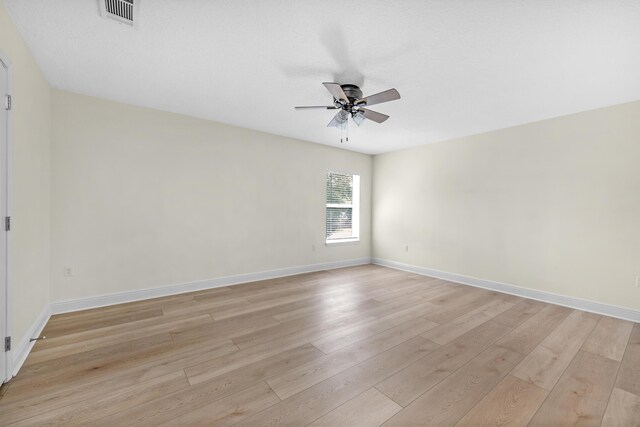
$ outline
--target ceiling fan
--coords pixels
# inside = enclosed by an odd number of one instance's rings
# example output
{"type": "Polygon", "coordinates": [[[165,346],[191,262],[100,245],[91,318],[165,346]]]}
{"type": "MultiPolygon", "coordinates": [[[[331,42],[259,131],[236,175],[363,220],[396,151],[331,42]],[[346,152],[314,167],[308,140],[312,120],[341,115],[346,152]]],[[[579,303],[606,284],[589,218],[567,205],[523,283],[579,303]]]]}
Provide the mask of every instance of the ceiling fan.
{"type": "Polygon", "coordinates": [[[362,92],[358,86],[351,84],[342,84],[326,82],[322,84],[324,85],[333,97],[333,106],[303,106],[295,107],[295,109],[316,109],[339,110],[338,112],[327,126],[343,129],[347,126],[349,116],[351,116],[353,121],[359,126],[366,119],[381,123],[387,120],[390,116],[374,111],[370,110],[364,107],[400,99],[400,95],[396,89],[391,89],[363,98],[362,92]]]}

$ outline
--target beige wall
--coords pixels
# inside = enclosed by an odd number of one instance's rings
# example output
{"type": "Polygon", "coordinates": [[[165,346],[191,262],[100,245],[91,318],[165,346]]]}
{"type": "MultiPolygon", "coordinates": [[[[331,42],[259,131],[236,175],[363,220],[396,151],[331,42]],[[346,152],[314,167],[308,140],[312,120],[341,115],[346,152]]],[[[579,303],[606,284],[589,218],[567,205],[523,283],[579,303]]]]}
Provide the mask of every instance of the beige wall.
{"type": "Polygon", "coordinates": [[[635,277],[640,275],[640,101],[397,152],[374,156],[373,249],[374,257],[596,301],[640,310],[640,289],[635,287],[635,277]]]}
{"type": "Polygon", "coordinates": [[[371,211],[373,215],[373,253],[376,257],[640,310],[640,290],[633,285],[640,271],[640,102],[612,107],[374,157],[374,202],[371,206],[372,161],[370,156],[153,110],[144,109],[50,89],[0,1],[0,49],[11,59],[13,67],[13,256],[11,273],[14,341],[19,342],[47,303],[225,276],[371,256],[371,211]],[[362,242],[329,248],[324,245],[324,173],[327,168],[362,175],[362,242]],[[63,276],[64,265],[73,268],[73,277],[63,276]]]}
{"type": "Polygon", "coordinates": [[[370,156],[221,124],[54,90],[53,95],[52,220],[52,301],[59,301],[219,277],[370,256],[371,160],[370,156]],[[327,169],[352,172],[362,175],[362,208],[361,243],[329,247],[324,246],[324,210],[325,174],[327,169]],[[73,267],[73,277],[64,277],[64,266],[73,267]]]}
{"type": "Polygon", "coordinates": [[[2,2],[0,2],[0,49],[11,60],[13,81],[12,93],[13,97],[12,124],[13,135],[11,143],[13,151],[12,164],[12,215],[10,284],[12,293],[12,337],[16,347],[26,336],[27,332],[49,301],[49,244],[50,226],[49,195],[51,114],[50,89],[39,68],[11,20],[2,2]]]}

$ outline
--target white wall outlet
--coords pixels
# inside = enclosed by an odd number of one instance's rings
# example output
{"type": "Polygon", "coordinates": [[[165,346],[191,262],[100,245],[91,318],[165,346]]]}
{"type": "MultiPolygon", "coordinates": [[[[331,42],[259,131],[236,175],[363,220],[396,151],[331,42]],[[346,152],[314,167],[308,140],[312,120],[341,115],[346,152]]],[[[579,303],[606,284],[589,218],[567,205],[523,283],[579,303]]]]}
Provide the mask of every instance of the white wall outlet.
{"type": "Polygon", "coordinates": [[[316,247],[315,245],[311,245],[311,249],[313,253],[314,252],[316,251],[316,247]]]}
{"type": "Polygon", "coordinates": [[[640,288],[640,276],[636,276],[635,284],[636,288],[640,288]]]}
{"type": "Polygon", "coordinates": [[[404,249],[407,253],[409,250],[409,245],[407,244],[404,245],[404,249]]]}
{"type": "Polygon", "coordinates": [[[64,276],[67,277],[72,277],[73,275],[73,271],[71,267],[66,267],[65,265],[63,272],[64,270],[64,276]]]}

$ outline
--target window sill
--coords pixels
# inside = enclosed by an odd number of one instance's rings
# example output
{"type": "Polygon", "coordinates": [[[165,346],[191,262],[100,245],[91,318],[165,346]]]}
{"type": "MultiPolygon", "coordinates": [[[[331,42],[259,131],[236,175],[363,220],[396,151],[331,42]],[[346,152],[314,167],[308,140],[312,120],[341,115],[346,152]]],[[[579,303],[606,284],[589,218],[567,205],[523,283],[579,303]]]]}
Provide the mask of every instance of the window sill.
{"type": "Polygon", "coordinates": [[[350,239],[330,240],[326,241],[325,244],[327,246],[336,246],[349,245],[356,244],[360,242],[360,238],[352,238],[354,239],[350,239]]]}

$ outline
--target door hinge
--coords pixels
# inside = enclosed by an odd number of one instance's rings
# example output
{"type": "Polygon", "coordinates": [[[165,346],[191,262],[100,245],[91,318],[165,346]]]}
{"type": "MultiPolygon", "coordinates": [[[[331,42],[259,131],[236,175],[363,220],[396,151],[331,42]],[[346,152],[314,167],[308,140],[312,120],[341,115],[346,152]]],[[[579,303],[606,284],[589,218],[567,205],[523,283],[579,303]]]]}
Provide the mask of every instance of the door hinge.
{"type": "Polygon", "coordinates": [[[12,96],[10,95],[6,95],[5,100],[5,110],[11,110],[12,108],[12,96]]]}
{"type": "Polygon", "coordinates": [[[5,231],[10,231],[11,229],[11,218],[10,216],[6,216],[5,219],[5,231]]]}
{"type": "Polygon", "coordinates": [[[5,352],[7,352],[11,350],[11,337],[9,336],[7,337],[5,337],[5,352]]]}

